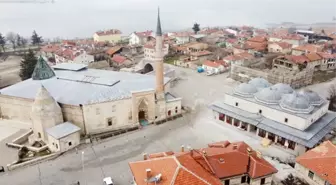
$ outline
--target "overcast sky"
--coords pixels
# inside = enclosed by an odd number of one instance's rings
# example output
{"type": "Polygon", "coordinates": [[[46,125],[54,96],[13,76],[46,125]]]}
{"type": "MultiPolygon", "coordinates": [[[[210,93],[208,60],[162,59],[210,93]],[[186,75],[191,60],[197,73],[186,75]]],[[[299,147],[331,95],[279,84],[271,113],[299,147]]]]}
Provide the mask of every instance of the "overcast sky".
{"type": "MultiPolygon", "coordinates": [[[[279,23],[284,21],[302,23],[331,22],[332,17],[336,15],[336,0],[55,0],[55,3],[36,4],[22,3],[4,3],[4,1],[16,1],[14,0],[0,0],[0,32],[5,33],[12,31],[17,32],[25,36],[29,36],[34,29],[41,35],[45,37],[55,37],[59,36],[64,38],[83,37],[91,37],[95,31],[112,28],[117,28],[126,34],[135,31],[141,31],[155,29],[156,19],[156,8],[160,5],[161,13],[161,19],[163,30],[169,30],[184,29],[192,26],[194,22],[200,23],[201,27],[210,26],[241,25],[251,25],[264,27],[266,23],[279,23]]],[[[20,0],[23,1],[32,1],[30,0],[20,0]]]]}

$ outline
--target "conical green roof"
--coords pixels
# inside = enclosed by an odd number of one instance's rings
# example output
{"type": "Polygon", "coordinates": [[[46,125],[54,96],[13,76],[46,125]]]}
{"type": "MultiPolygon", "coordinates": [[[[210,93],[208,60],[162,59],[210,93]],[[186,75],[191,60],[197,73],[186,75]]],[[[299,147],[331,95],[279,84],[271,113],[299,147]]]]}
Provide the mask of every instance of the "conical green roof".
{"type": "Polygon", "coordinates": [[[40,56],[37,62],[32,75],[32,79],[35,80],[43,80],[51,78],[55,76],[55,74],[54,72],[44,59],[41,57],[40,56]]]}

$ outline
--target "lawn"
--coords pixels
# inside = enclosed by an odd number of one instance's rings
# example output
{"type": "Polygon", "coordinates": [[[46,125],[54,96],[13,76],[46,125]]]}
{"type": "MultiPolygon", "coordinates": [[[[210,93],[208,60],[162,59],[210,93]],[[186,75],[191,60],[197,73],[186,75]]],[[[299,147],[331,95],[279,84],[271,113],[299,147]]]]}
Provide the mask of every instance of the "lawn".
{"type": "Polygon", "coordinates": [[[177,56],[171,56],[173,57],[168,57],[164,59],[164,62],[170,64],[172,64],[173,65],[175,60],[178,60],[180,58],[177,56]]]}

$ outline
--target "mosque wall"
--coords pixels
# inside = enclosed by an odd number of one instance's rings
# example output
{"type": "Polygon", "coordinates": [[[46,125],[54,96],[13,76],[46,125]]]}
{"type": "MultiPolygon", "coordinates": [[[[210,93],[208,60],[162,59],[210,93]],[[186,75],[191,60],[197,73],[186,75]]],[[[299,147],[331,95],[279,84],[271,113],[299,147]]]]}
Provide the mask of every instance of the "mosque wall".
{"type": "Polygon", "coordinates": [[[123,100],[104,102],[95,104],[83,105],[83,117],[85,124],[87,134],[92,134],[104,132],[131,127],[135,126],[135,125],[130,118],[130,113],[132,110],[132,99],[123,99],[123,100]]]}
{"type": "Polygon", "coordinates": [[[80,132],[83,136],[85,133],[84,119],[83,114],[82,107],[78,106],[62,104],[60,104],[62,111],[64,122],[68,121],[81,128],[80,132]]]}
{"type": "Polygon", "coordinates": [[[13,97],[4,95],[0,95],[0,104],[1,118],[6,119],[16,120],[24,122],[31,122],[30,115],[32,108],[33,100],[21,98],[13,97]]]}

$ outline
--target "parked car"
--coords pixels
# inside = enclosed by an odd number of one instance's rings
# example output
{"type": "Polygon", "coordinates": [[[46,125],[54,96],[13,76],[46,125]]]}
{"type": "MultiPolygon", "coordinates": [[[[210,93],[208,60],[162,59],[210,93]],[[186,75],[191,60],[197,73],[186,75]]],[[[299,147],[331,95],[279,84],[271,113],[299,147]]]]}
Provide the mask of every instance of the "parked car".
{"type": "Polygon", "coordinates": [[[104,183],[104,185],[114,185],[113,181],[111,177],[107,177],[103,179],[104,183]]]}
{"type": "Polygon", "coordinates": [[[3,166],[0,166],[0,172],[5,172],[5,170],[3,166]]]}

